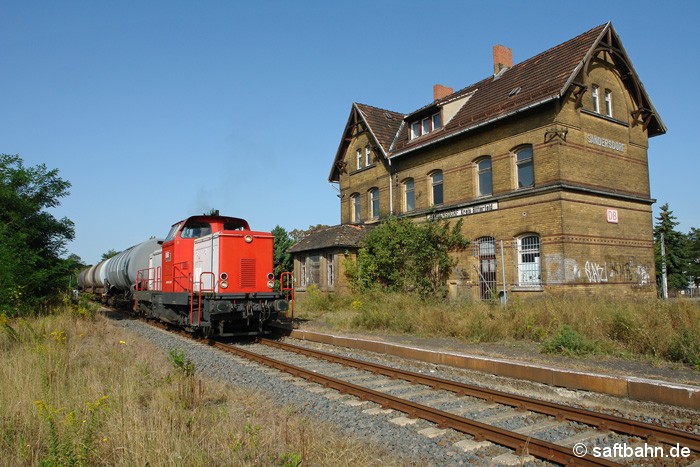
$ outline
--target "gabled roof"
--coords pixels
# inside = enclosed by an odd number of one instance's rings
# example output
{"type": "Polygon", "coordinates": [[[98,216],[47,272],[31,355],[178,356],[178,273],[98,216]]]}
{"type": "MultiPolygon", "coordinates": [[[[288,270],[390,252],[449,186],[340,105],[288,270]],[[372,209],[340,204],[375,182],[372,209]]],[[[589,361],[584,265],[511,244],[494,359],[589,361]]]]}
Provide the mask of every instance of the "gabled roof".
{"type": "Polygon", "coordinates": [[[320,250],[330,248],[355,248],[359,246],[360,242],[371,228],[373,228],[373,224],[365,225],[344,224],[315,230],[311,232],[286,251],[292,253],[314,250],[320,250]]]}
{"type": "MultiPolygon", "coordinates": [[[[603,49],[609,53],[620,71],[622,78],[639,110],[633,116],[636,124],[640,124],[653,136],[665,133],[666,129],[641,83],[611,23],[599,26],[516,65],[495,77],[491,76],[441,99],[432,102],[401,118],[406,123],[449,103],[468,97],[450,120],[443,123],[443,127],[418,138],[409,139],[409,124],[396,124],[400,114],[353,103],[353,111],[357,110],[376,134],[381,134],[381,145],[385,155],[390,159],[467,132],[548,102],[563,98],[570,89],[580,81],[594,55],[603,49]],[[390,123],[381,119],[381,112],[393,117],[390,123]],[[387,144],[388,134],[394,130],[392,142],[387,144]]],[[[336,163],[342,159],[346,147],[341,143],[336,159],[336,163]]],[[[335,164],[329,181],[337,181],[339,176],[335,164]]],[[[343,140],[348,137],[347,125],[343,140]]]]}
{"type": "Polygon", "coordinates": [[[371,133],[378,146],[381,151],[384,158],[388,158],[389,148],[402,123],[404,118],[404,114],[399,113],[363,104],[353,103],[350,115],[346,124],[340,144],[329,177],[329,182],[338,181],[340,172],[344,169],[338,165],[341,163],[348,145],[353,137],[353,132],[361,127],[371,133]]]}

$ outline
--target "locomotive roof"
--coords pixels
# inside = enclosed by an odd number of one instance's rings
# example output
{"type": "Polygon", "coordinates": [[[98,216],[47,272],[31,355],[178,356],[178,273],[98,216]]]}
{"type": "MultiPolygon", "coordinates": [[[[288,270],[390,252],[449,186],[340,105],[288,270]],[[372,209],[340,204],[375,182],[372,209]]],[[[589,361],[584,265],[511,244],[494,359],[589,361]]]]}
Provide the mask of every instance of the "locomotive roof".
{"type": "Polygon", "coordinates": [[[229,222],[238,222],[243,223],[249,230],[249,224],[245,219],[227,216],[205,215],[194,215],[196,216],[191,216],[183,220],[177,222],[173,225],[183,222],[187,222],[191,220],[196,220],[210,222],[222,222],[220,223],[229,222]]]}

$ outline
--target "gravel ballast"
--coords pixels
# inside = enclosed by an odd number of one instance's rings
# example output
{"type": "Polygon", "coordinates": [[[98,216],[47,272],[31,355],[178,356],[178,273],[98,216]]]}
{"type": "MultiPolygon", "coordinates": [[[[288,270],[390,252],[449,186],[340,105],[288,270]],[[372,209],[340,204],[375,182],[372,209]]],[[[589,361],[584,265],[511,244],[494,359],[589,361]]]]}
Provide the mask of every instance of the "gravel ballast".
{"type": "MultiPolygon", "coordinates": [[[[209,347],[153,327],[140,321],[125,319],[113,322],[135,333],[167,352],[171,349],[177,349],[185,352],[187,358],[194,363],[197,373],[201,376],[214,379],[240,387],[260,392],[270,399],[294,406],[309,418],[331,423],[341,431],[354,437],[381,444],[397,457],[406,459],[409,464],[424,465],[487,465],[491,459],[480,457],[479,452],[466,453],[451,443],[420,435],[418,431],[431,425],[427,422],[420,421],[413,425],[399,426],[389,420],[405,415],[395,411],[389,414],[372,415],[362,411],[378,406],[368,402],[355,406],[344,403],[347,397],[333,400],[282,379],[271,371],[263,371],[266,367],[251,363],[209,347]]],[[[509,452],[506,448],[495,447],[499,454],[509,452]]]]}

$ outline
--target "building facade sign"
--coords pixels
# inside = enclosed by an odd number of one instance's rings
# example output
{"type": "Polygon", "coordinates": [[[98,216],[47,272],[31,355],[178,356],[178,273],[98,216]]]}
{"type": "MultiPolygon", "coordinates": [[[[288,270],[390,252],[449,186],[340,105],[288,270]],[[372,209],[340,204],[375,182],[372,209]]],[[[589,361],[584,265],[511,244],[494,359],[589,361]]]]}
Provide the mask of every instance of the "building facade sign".
{"type": "Polygon", "coordinates": [[[436,213],[429,214],[425,217],[429,220],[447,219],[465,216],[473,214],[498,210],[498,201],[490,203],[467,207],[436,213]]]}
{"type": "Polygon", "coordinates": [[[616,151],[625,153],[625,144],[623,143],[611,140],[594,135],[588,133],[586,139],[589,144],[596,145],[616,151]]]}

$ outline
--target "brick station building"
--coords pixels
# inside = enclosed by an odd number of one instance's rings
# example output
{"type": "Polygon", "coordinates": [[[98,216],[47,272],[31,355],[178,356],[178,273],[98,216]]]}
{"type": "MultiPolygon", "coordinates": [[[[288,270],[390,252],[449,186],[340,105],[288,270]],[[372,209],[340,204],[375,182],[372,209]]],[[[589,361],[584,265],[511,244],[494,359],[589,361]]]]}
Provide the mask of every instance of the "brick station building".
{"type": "MultiPolygon", "coordinates": [[[[512,64],[512,50],[499,45],[493,48],[494,70],[487,78],[457,91],[442,85],[434,85],[432,102],[408,114],[353,103],[328,180],[339,184],[341,225],[371,225],[389,216],[405,216],[420,222],[429,219],[463,219],[463,234],[472,241],[470,249],[457,255],[458,264],[448,282],[451,295],[489,298],[505,290],[510,294],[566,291],[570,290],[656,293],[652,217],[647,156],[648,138],[667,132],[611,23],[593,29],[518,64],[512,64]]],[[[309,270],[309,257],[320,258],[317,268],[337,274],[339,261],[357,249],[343,250],[344,255],[319,255],[312,235],[295,253],[297,282],[301,290],[310,282],[300,276],[302,266],[309,270]]],[[[339,276],[330,279],[336,288],[345,278],[339,276]]],[[[328,281],[327,277],[318,279],[321,290],[328,281]]]]}

